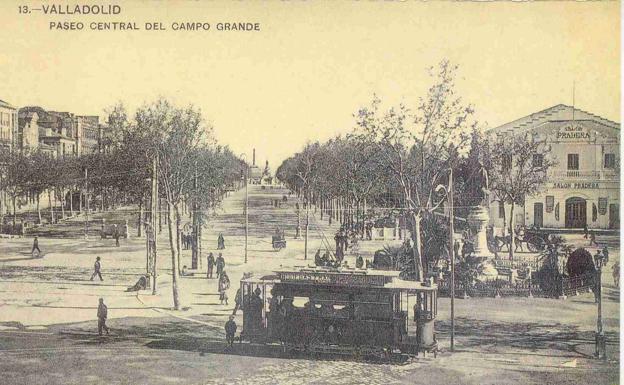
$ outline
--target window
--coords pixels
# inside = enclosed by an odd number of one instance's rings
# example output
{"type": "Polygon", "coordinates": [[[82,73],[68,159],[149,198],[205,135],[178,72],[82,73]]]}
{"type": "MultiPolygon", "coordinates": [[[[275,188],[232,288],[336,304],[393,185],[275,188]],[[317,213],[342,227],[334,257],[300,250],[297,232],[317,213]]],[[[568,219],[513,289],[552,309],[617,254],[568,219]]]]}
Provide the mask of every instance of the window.
{"type": "Polygon", "coordinates": [[[577,154],[568,154],[568,170],[579,170],[579,155],[577,154]]]}
{"type": "Polygon", "coordinates": [[[533,167],[542,167],[543,165],[543,155],[541,154],[534,154],[533,157],[533,163],[532,161],[533,167]]]}
{"type": "Polygon", "coordinates": [[[604,168],[607,169],[614,169],[615,167],[615,154],[613,153],[606,153],[604,156],[604,168]]]}
{"type": "Polygon", "coordinates": [[[504,203],[501,201],[499,201],[499,218],[505,218],[505,210],[504,203]]]}

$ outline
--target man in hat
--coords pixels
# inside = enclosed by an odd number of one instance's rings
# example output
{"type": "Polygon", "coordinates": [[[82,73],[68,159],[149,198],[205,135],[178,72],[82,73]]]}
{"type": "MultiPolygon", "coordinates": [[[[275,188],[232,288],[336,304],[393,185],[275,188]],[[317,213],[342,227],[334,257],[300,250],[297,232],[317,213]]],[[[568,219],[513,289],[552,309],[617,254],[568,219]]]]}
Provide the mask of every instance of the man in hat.
{"type": "Polygon", "coordinates": [[[217,277],[220,277],[225,267],[225,261],[221,253],[220,252],[216,260],[217,273],[217,277]]]}
{"type": "Polygon", "coordinates": [[[207,278],[213,278],[213,271],[215,263],[215,259],[212,252],[210,252],[207,258],[207,278]]]}
{"type": "Polygon", "coordinates": [[[98,255],[94,264],[94,271],[90,279],[92,282],[96,275],[99,276],[100,280],[103,281],[103,279],[101,273],[101,267],[100,258],[98,255]]]}
{"type": "Polygon", "coordinates": [[[105,330],[107,335],[109,334],[109,329],[106,325],[107,313],[107,307],[104,303],[103,298],[99,298],[99,302],[97,314],[98,320],[98,333],[101,337],[103,328],[105,330]]]}
{"type": "Polygon", "coordinates": [[[35,236],[33,240],[33,244],[31,252],[31,254],[33,254],[36,248],[38,255],[42,254],[41,253],[41,252],[38,245],[38,236],[35,236]]]}

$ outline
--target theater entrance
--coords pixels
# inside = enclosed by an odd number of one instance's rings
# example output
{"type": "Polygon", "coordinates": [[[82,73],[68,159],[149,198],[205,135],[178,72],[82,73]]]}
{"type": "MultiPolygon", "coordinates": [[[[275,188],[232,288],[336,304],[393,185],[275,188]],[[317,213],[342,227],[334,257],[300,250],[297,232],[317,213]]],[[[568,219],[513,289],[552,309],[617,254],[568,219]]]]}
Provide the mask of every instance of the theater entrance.
{"type": "Polygon", "coordinates": [[[565,228],[582,228],[586,225],[587,221],[586,212],[586,208],[587,204],[585,199],[577,197],[573,197],[566,200],[565,223],[565,228]]]}

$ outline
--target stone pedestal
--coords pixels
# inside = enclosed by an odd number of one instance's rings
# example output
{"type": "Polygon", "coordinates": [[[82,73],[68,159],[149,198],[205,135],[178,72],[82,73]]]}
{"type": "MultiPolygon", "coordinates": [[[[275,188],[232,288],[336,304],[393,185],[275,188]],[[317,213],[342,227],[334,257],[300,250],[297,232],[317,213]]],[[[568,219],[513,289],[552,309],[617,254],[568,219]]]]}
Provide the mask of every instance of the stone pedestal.
{"type": "Polygon", "coordinates": [[[474,243],[474,252],[475,256],[492,258],[495,256],[488,250],[487,235],[487,227],[489,223],[489,214],[487,208],[480,206],[472,209],[467,218],[468,223],[474,235],[473,241],[474,243]]]}

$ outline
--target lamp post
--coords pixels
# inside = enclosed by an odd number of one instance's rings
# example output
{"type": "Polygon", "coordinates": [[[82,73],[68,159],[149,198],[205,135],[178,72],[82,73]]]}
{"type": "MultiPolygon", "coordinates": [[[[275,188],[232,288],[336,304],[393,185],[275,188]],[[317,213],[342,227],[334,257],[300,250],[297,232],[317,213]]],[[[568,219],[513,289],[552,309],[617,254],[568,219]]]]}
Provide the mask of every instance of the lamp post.
{"type": "Polygon", "coordinates": [[[444,190],[445,191],[449,208],[449,242],[448,246],[450,261],[450,281],[451,323],[450,346],[450,350],[454,352],[454,334],[455,330],[454,313],[455,283],[455,258],[454,235],[454,216],[453,207],[454,203],[453,190],[453,169],[450,167],[448,186],[441,185],[437,186],[436,191],[444,190]]]}
{"type": "Polygon", "coordinates": [[[606,339],[604,333],[602,319],[602,289],[601,278],[602,268],[605,262],[603,254],[596,254],[594,257],[597,275],[596,280],[595,290],[597,290],[597,323],[595,339],[595,357],[599,359],[606,360],[606,339]]]}

